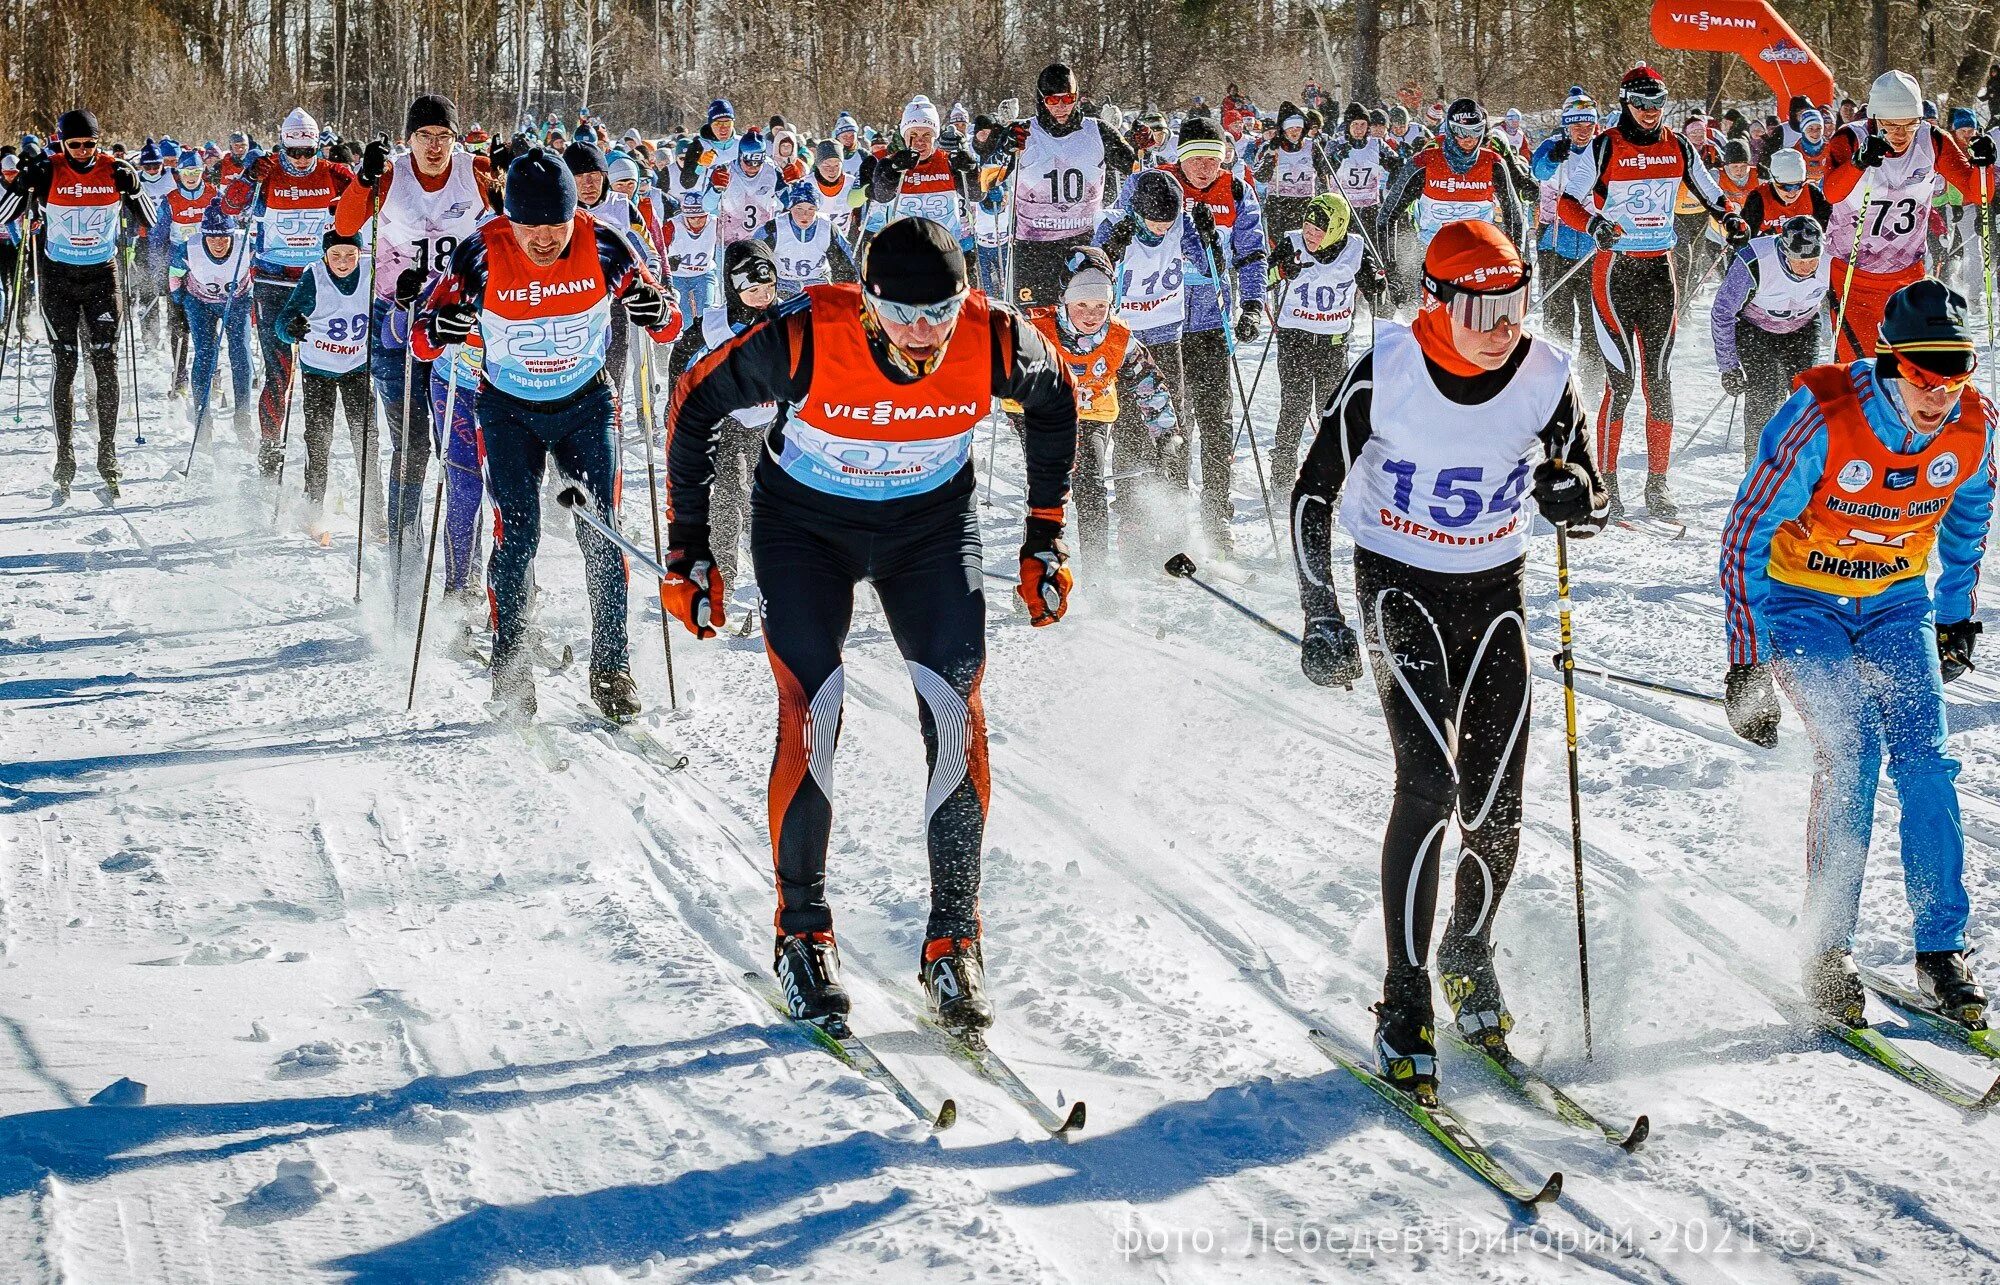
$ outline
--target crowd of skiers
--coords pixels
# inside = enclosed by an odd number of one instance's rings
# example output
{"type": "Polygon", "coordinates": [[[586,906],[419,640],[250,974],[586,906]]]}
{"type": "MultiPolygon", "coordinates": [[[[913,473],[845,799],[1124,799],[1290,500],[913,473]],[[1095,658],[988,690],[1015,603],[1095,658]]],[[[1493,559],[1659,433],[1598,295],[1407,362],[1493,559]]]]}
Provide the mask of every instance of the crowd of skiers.
{"type": "Polygon", "coordinates": [[[842,112],[819,133],[776,115],[749,127],[718,97],[694,130],[617,136],[590,114],[489,135],[440,94],[414,97],[394,139],[344,140],[300,108],[277,122],[276,144],[113,143],[84,109],[0,156],[0,286],[17,355],[32,306],[51,346],[55,500],[75,482],[74,428],[94,418],[105,493],[118,497],[121,372],[135,378],[141,339],[165,364],[195,452],[207,441],[225,353],[234,428],[266,479],[282,478],[296,396],[304,425],[304,524],[322,539],[337,408],[355,453],[360,518],[406,584],[432,456],[440,463],[445,593],[468,624],[490,628],[495,708],[515,718],[535,713],[530,605],[544,476],[553,468],[586,558],[592,699],[614,720],[640,712],[625,639],[630,545],[618,531],[624,433],[664,445],[667,534],[656,549],[662,608],[701,638],[724,626],[746,539],[782,715],[770,802],[779,891],[777,969],[795,1016],[829,1022],[845,1012],[825,876],[844,641],[856,583],[874,583],[923,709],[933,901],[921,976],[945,1021],[988,1023],[976,900],[988,790],[980,691],[986,633],[973,434],[1013,415],[1027,493],[1017,592],[1036,626],[1062,618],[1073,583],[1064,523],[1073,493],[1084,567],[1144,570],[1178,545],[1189,490],[1208,556],[1233,559],[1238,445],[1247,428],[1257,489],[1287,523],[1306,613],[1302,665],[1313,683],[1351,685],[1372,670],[1398,769],[1383,856],[1388,964],[1378,1035],[1384,1073],[1401,1088],[1432,1088],[1431,928],[1446,829],[1462,832],[1452,916],[1434,955],[1462,1033],[1499,1048],[1510,1026],[1489,937],[1517,852],[1529,693],[1524,567],[1537,513],[1572,539],[1621,528],[1676,535],[1674,338],[1704,290],[1721,389],[1742,402],[1747,471],[1725,533],[1719,579],[1729,606],[1731,725],[1772,744],[1783,684],[1819,751],[1810,833],[1808,994],[1827,1011],[1861,1020],[1849,945],[1883,750],[1903,800],[1903,840],[1924,993],[1969,1022],[1985,1003],[1965,964],[1963,863],[1940,685],[1971,665],[1973,590],[1992,508],[1991,404],[1978,394],[1968,298],[1991,300],[1994,128],[1963,106],[1941,114],[1900,71],[1877,78],[1863,103],[1789,104],[1783,120],[1676,110],[1664,77],[1640,62],[1605,97],[1572,89],[1542,136],[1469,98],[1337,106],[1316,85],[1266,115],[1237,93],[1170,114],[1092,103],[1068,66],[1043,69],[1031,101],[978,114],[917,95],[879,129],[842,112]],[[1342,613],[1328,551],[1336,524],[1353,539],[1360,632],[1342,613]],[[1620,484],[1625,418],[1643,398],[1644,485],[1630,512],[1620,484]],[[1251,399],[1271,357],[1279,411],[1265,425],[1251,399]]]}

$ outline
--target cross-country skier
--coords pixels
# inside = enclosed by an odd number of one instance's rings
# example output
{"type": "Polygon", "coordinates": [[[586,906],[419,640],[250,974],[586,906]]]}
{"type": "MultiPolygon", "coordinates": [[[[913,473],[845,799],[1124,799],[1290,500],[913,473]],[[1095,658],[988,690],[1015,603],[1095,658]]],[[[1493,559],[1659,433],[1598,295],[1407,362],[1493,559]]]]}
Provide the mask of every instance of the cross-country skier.
{"type": "Polygon", "coordinates": [[[322,520],[337,402],[344,411],[354,458],[361,470],[365,524],[379,531],[385,528],[374,424],[374,398],[368,368],[370,296],[360,275],[361,242],[358,235],[343,235],[329,228],[323,232],[323,258],[301,276],[274,325],[278,341],[288,347],[296,345],[307,461],[305,487],[309,508],[308,529],[317,539],[327,533],[322,520]]]}
{"type": "Polygon", "coordinates": [[[1038,304],[1057,303],[1069,250],[1092,240],[1107,186],[1131,173],[1138,159],[1132,148],[1110,125],[1085,113],[1076,76],[1066,64],[1052,62],[1038,74],[1035,111],[1031,119],[1002,123],[984,160],[1004,167],[998,177],[1014,181],[1012,242],[1014,303],[1038,304]]]}
{"type": "Polygon", "coordinates": [[[1333,169],[1315,140],[1307,137],[1305,113],[1288,101],[1279,107],[1279,128],[1273,144],[1261,150],[1250,172],[1263,195],[1267,231],[1274,245],[1287,234],[1300,228],[1307,203],[1314,197],[1337,186],[1333,169]]]}
{"type": "Polygon", "coordinates": [[[120,476],[115,440],[120,394],[118,352],[121,312],[117,273],[121,219],[144,234],[155,223],[155,206],[142,190],[137,169],[100,151],[98,121],[89,111],[77,109],[59,115],[56,134],[61,150],[27,158],[0,197],[0,225],[23,216],[42,222],[36,262],[43,318],[53,350],[52,408],[56,439],[54,477],[57,499],[66,498],[76,471],[72,438],[75,420],[74,388],[83,344],[87,342],[96,389],[97,467],[109,497],[118,497],[120,476]]]}
{"type": "Polygon", "coordinates": [[[718,260],[719,243],[716,224],[698,190],[681,193],[678,212],[663,228],[664,263],[669,281],[676,295],[678,309],[687,317],[702,316],[710,307],[718,260]]]}
{"type": "MultiPolygon", "coordinates": [[[[1522,194],[1515,189],[1514,172],[1498,150],[1487,141],[1487,117],[1478,102],[1464,97],[1449,105],[1435,147],[1416,151],[1398,175],[1377,210],[1374,247],[1385,258],[1384,268],[1396,278],[1405,213],[1414,207],[1418,255],[1440,228],[1450,222],[1476,218],[1495,222],[1517,245],[1527,244],[1522,194]]],[[[1406,276],[1398,284],[1408,285],[1406,276]]]]}
{"type": "Polygon", "coordinates": [[[1824,231],[1831,219],[1831,205],[1818,185],[1810,181],[1804,159],[1795,149],[1784,148],[1774,153],[1768,166],[1768,178],[1750,191],[1743,201],[1742,215],[1755,235],[1773,235],[1790,219],[1802,215],[1813,218],[1824,231]]]}
{"type": "Polygon", "coordinates": [[[1809,215],[1794,215],[1775,235],[1759,236],[1735,253],[1711,308],[1711,334],[1724,393],[1743,397],[1746,466],[1755,462],[1760,429],[1790,396],[1797,377],[1818,361],[1821,330],[1820,319],[1829,280],[1829,262],[1823,252],[1824,235],[1821,224],[1809,215]]]}
{"type": "Polygon", "coordinates": [[[857,276],[852,249],[832,220],[822,213],[813,182],[802,179],[786,187],[780,195],[780,214],[761,228],[756,237],[771,247],[778,271],[778,287],[781,300],[795,297],[808,285],[826,282],[852,282],[857,276]]]}
{"type": "Polygon", "coordinates": [[[903,217],[921,217],[945,226],[962,244],[972,241],[970,208],[979,195],[977,158],[961,148],[948,149],[939,145],[940,129],[937,109],[924,95],[917,95],[903,110],[900,127],[905,146],[878,161],[873,169],[868,193],[885,221],[903,217]]]}
{"type": "Polygon", "coordinates": [[[724,246],[750,237],[777,213],[777,197],[780,181],[776,166],[769,163],[766,141],[758,131],[751,129],[740,138],[731,160],[714,164],[708,171],[708,190],[715,195],[714,207],[720,241],[724,246]]]}
{"type": "Polygon", "coordinates": [[[1366,239],[1373,223],[1386,186],[1403,163],[1393,148],[1375,133],[1369,111],[1358,101],[1347,106],[1340,136],[1323,144],[1322,149],[1333,168],[1336,184],[1349,203],[1354,218],[1366,239]]]}
{"type": "MultiPolygon", "coordinates": [[[[174,170],[175,183],[158,207],[158,217],[152,236],[155,241],[164,243],[170,270],[174,247],[184,246],[199,234],[206,210],[217,194],[207,182],[200,152],[191,147],[178,151],[174,170]]],[[[188,393],[188,351],[190,342],[187,317],[183,308],[169,304],[169,331],[172,347],[172,395],[183,396],[188,393]]]]}
{"type": "Polygon", "coordinates": [[[192,344],[191,435],[197,441],[208,424],[214,378],[223,346],[227,345],[235,409],[235,430],[247,448],[252,438],[249,332],[253,275],[251,246],[237,222],[212,203],[203,216],[199,235],[175,244],[170,270],[170,297],[185,314],[192,344]]]}
{"type": "Polygon", "coordinates": [[[930,772],[925,809],[933,896],[920,959],[920,978],[941,1022],[954,1028],[982,1029],[994,1018],[984,985],[977,899],[988,785],[984,719],[978,690],[985,657],[985,602],[972,456],[972,435],[997,395],[1023,406],[1028,516],[1018,591],[1038,627],[1061,619],[1071,586],[1061,524],[1076,447],[1077,413],[1073,381],[1033,329],[970,288],[958,238],[931,220],[908,218],[889,223],[863,251],[860,285],[819,285],[699,360],[679,382],[670,416],[671,545],[663,606],[702,638],[724,625],[726,588],[710,544],[708,500],[717,426],[726,415],[771,401],[781,407],[755,467],[752,550],[780,707],[770,806],[778,891],[775,969],[794,1016],[820,1022],[848,1012],[825,886],[832,808],[828,790],[840,717],[843,648],[857,582],[872,582],[915,683],[930,772]]]}
{"type": "Polygon", "coordinates": [[[1301,228],[1281,239],[1273,256],[1277,295],[1274,318],[1277,374],[1280,386],[1280,406],[1269,482],[1275,494],[1287,494],[1295,478],[1300,440],[1309,421],[1314,422],[1344,380],[1349,360],[1347,341],[1354,324],[1358,296],[1365,295],[1371,308],[1379,308],[1387,281],[1360,234],[1350,235],[1352,212],[1338,191],[1316,195],[1304,209],[1301,228]]]}
{"type": "Polygon", "coordinates": [[[1587,185],[1566,190],[1558,208],[1563,221],[1594,236],[1599,249],[1591,272],[1597,334],[1607,368],[1605,393],[1599,409],[1597,454],[1615,520],[1624,514],[1616,478],[1624,418],[1635,391],[1643,391],[1647,402],[1645,503],[1651,516],[1671,522],[1678,510],[1666,488],[1675,412],[1669,362],[1676,332],[1680,290],[1672,257],[1677,238],[1673,209],[1683,182],[1723,226],[1733,246],[1747,241],[1750,231],[1685,138],[1663,127],[1668,86],[1656,71],[1642,62],[1627,72],[1620,85],[1621,110],[1616,122],[1594,140],[1587,185]]]}
{"type": "Polygon", "coordinates": [[[1828,166],[1822,189],[1835,208],[1828,232],[1837,360],[1846,362],[1875,353],[1875,332],[1888,297],[1924,275],[1929,210],[1934,186],[1939,177],[1959,189],[1967,203],[1988,204],[1993,193],[1995,148],[1991,138],[1975,138],[1972,148],[1963,150],[1949,133],[1923,120],[1921,94],[1916,81],[1906,73],[1889,70],[1870,86],[1868,119],[1842,127],[1828,146],[1828,166]]]}
{"type": "Polygon", "coordinates": [[[1591,148],[1600,126],[1596,102],[1579,86],[1572,88],[1563,105],[1557,132],[1539,144],[1530,159],[1531,171],[1539,185],[1538,218],[1538,269],[1544,282],[1541,333],[1572,353],[1580,389],[1587,400],[1595,400],[1604,385],[1604,361],[1595,333],[1589,269],[1577,266],[1595,257],[1596,243],[1590,235],[1563,222],[1557,213],[1562,193],[1571,186],[1585,186],[1593,163],[1591,148]]]}
{"type": "Polygon", "coordinates": [[[1853,1026],[1863,1024],[1863,994],[1851,954],[1884,754],[1900,801],[1900,858],[1912,917],[1918,986],[1945,1014],[1972,1026],[1983,1025],[1986,996],[1964,960],[1968,909],[1955,761],[1945,753],[1946,721],[1942,685],[1966,673],[1981,625],[1970,617],[1994,503],[1993,406],[1971,382],[1977,361],[1964,298],[1934,280],[1920,280],[1891,296],[1881,318],[1876,358],[1813,368],[1762,432],[1757,459],[1742,484],[1725,530],[1720,570],[1729,631],[1728,715],[1737,734],[1762,747],[1775,745],[1780,715],[1772,671],[1805,722],[1815,761],[1802,934],[1805,991],[1816,1006],[1853,1026]],[[1938,573],[1934,589],[1926,580],[1933,560],[1938,573]]]}
{"type": "Polygon", "coordinates": [[[1437,1082],[1429,960],[1445,831],[1456,815],[1462,842],[1449,925],[1437,953],[1446,996],[1467,1039],[1498,1051],[1512,1023],[1493,965],[1490,929],[1517,858],[1530,694],[1523,569],[1536,510],[1580,538],[1601,529],[1606,509],[1589,453],[1585,410],[1570,378],[1568,354],[1523,330],[1531,306],[1530,271],[1515,245],[1486,220],[1459,220],[1440,228],[1425,251],[1423,307],[1412,327],[1384,323],[1326,411],[1292,496],[1293,532],[1306,622],[1301,666],[1314,683],[1349,685],[1363,677],[1362,643],[1341,612],[1332,577],[1330,542],[1336,511],[1354,541],[1355,592],[1396,765],[1396,785],[1382,851],[1383,902],[1388,963],[1375,1039],[1383,1077],[1409,1092],[1432,1095],[1437,1082]]]}
{"type": "MultiPolygon", "coordinates": [[[[562,488],[576,487],[603,522],[617,524],[618,467],[611,388],[605,367],[611,299],[620,298],[631,320],[662,342],[676,338],[682,319],[639,261],[627,238],[578,208],[575,182],[559,155],[533,147],[510,164],[504,184],[504,215],[483,223],[455,249],[448,271],[427,294],[413,339],[418,357],[431,362],[478,331],[484,351],[476,408],[500,533],[487,571],[496,622],[492,658],[492,699],[511,717],[531,717],[537,709],[527,641],[528,587],[541,532],[541,483],[552,459],[562,488]]],[[[592,610],[591,697],[607,718],[630,718],[640,710],[628,663],[626,640],[626,568],[617,547],[579,517],[575,523],[586,566],[586,585],[592,610]]]]}

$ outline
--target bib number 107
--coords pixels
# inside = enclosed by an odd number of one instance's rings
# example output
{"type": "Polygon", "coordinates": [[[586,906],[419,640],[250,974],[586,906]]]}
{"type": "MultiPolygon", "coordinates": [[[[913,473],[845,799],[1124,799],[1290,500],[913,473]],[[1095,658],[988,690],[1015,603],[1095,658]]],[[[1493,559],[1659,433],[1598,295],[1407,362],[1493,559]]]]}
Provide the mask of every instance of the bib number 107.
{"type": "MultiPolygon", "coordinates": [[[[1430,494],[1438,502],[1427,505],[1428,518],[1443,527],[1454,529],[1467,527],[1484,515],[1507,515],[1518,509],[1529,484],[1530,464],[1524,458],[1490,494],[1483,492],[1484,471],[1482,467],[1453,467],[1440,470],[1433,476],[1430,494]]],[[[1381,468],[1395,479],[1392,502],[1399,513],[1410,514],[1419,467],[1415,461],[1384,460],[1381,468]]]]}

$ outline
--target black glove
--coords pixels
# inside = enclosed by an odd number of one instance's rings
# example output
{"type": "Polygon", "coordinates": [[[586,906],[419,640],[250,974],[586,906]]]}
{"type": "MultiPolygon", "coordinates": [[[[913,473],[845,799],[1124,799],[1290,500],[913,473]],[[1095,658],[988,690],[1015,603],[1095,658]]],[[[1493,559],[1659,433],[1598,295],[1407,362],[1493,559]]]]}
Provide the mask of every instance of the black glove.
{"type": "Polygon", "coordinates": [[[1739,247],[1748,243],[1751,238],[1752,230],[1747,222],[1740,215],[1732,213],[1724,216],[1720,223],[1730,245],[1739,247]]]}
{"type": "Polygon", "coordinates": [[[1302,640],[1301,669],[1311,682],[1321,686],[1340,686],[1351,690],[1353,683],[1363,677],[1364,671],[1357,634],[1340,615],[1313,617],[1307,621],[1302,640]]]}
{"type": "Polygon", "coordinates": [[[1567,134],[1557,135],[1550,147],[1549,158],[1557,164],[1561,164],[1569,157],[1571,150],[1571,144],[1567,134]]]}
{"type": "Polygon", "coordinates": [[[682,261],[682,257],[678,255],[668,255],[666,261],[666,266],[669,273],[676,273],[678,270],[682,261]]]}
{"type": "Polygon", "coordinates": [[[1364,295],[1372,301],[1380,299],[1389,282],[1388,275],[1378,266],[1368,263],[1357,274],[1357,284],[1364,295]]]}
{"type": "Polygon", "coordinates": [[[1240,307],[1238,318],[1235,325],[1235,339],[1239,344],[1252,342],[1259,336],[1263,313],[1261,302],[1254,300],[1244,300],[1240,307]]]}
{"type": "Polygon", "coordinates": [[[1782,717],[1775,686],[1768,666],[1762,664],[1731,664],[1727,672],[1725,687],[1725,707],[1732,730],[1748,742],[1766,749],[1776,746],[1778,728],[1782,717]]]}
{"type": "Polygon", "coordinates": [[[1968,620],[1952,624],[1939,624],[1936,630],[1942,680],[1948,684],[1974,668],[1971,659],[1976,638],[1984,629],[1980,622],[1968,620]]]}
{"type": "Polygon", "coordinates": [[[644,279],[635,282],[621,298],[628,318],[634,324],[646,329],[652,329],[665,325],[668,314],[667,298],[657,285],[644,279]]]}
{"type": "Polygon", "coordinates": [[[912,149],[904,148],[891,153],[879,163],[887,167],[891,173],[899,176],[906,173],[919,162],[916,154],[912,149]]]}
{"type": "Polygon", "coordinates": [[[700,638],[715,637],[717,627],[726,624],[726,583],[710,549],[708,528],[704,525],[670,523],[665,569],[668,573],[659,586],[663,610],[700,638]]]}
{"type": "Polygon", "coordinates": [[[1196,201],[1191,203],[1190,215],[1196,229],[1205,241],[1213,238],[1215,232],[1214,211],[1205,201],[1196,201]]]}
{"type": "Polygon", "coordinates": [[[1024,147],[1029,135],[1029,123],[1025,120],[1014,123],[1005,130],[1003,137],[1005,151],[1016,154],[1024,147]]]}
{"type": "Polygon", "coordinates": [[[1016,592],[1026,605],[1033,625],[1040,628],[1060,620],[1066,611],[1068,598],[1073,586],[1073,575],[1067,568],[1067,547],[1062,538],[1062,522],[1048,518],[1030,517],[1026,523],[1024,538],[1019,553],[1019,581],[1016,592]]]}
{"type": "Polygon", "coordinates": [[[470,334],[478,320],[479,310],[471,303],[464,300],[443,305],[430,318],[430,334],[434,344],[443,345],[463,342],[470,334]]]}
{"type": "Polygon", "coordinates": [[[1593,498],[1589,478],[1582,466],[1573,462],[1546,459],[1537,466],[1533,474],[1533,494],[1541,515],[1553,525],[1563,526],[1584,520],[1593,512],[1593,498]]]}
{"type": "Polygon", "coordinates": [[[121,161],[114,164],[112,171],[116,190],[122,195],[129,196],[136,195],[141,191],[140,178],[137,169],[127,162],[121,161]]]}
{"type": "Polygon", "coordinates": [[[1732,398],[1740,397],[1746,388],[1746,375],[1741,366],[1723,371],[1720,375],[1720,386],[1723,392],[1732,398]]]}
{"type": "Polygon", "coordinates": [[[1129,249],[1139,230],[1138,215],[1129,213],[1114,226],[1103,247],[1107,255],[1115,263],[1120,262],[1129,249]]]}
{"type": "Polygon", "coordinates": [[[1880,166],[1890,156],[1890,146],[1885,136],[1873,133],[1853,160],[1858,168],[1867,169],[1880,166]]]}
{"type": "Polygon", "coordinates": [[[1623,231],[1621,226],[1612,221],[1594,217],[1589,226],[1589,231],[1600,250],[1612,250],[1623,231]]]}
{"type": "Polygon", "coordinates": [[[395,288],[395,300],[398,310],[406,310],[413,306],[421,297],[426,279],[426,274],[420,269],[412,267],[405,269],[398,275],[395,288]]]}
{"type": "Polygon", "coordinates": [[[386,137],[379,137],[365,146],[355,180],[367,187],[374,187],[387,171],[391,161],[391,149],[386,137]]]}
{"type": "Polygon", "coordinates": [[[948,152],[950,167],[956,173],[964,175],[976,174],[979,168],[979,162],[976,156],[954,145],[948,152]]]}
{"type": "Polygon", "coordinates": [[[963,135],[955,128],[947,127],[938,136],[937,142],[940,148],[950,153],[957,152],[963,144],[963,135]]]}
{"type": "Polygon", "coordinates": [[[1979,134],[1974,137],[1967,148],[1968,158],[1975,167],[1990,167],[1996,163],[1996,152],[2000,152],[1991,134],[1979,134]]]}

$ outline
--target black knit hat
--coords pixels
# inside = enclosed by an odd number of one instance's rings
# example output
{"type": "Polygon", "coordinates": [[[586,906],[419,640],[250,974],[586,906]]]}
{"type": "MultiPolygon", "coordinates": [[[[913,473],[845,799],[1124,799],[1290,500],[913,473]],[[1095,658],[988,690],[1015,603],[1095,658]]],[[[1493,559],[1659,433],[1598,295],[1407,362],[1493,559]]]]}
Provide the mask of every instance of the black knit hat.
{"type": "Polygon", "coordinates": [[[1162,221],[1173,219],[1180,214],[1182,206],[1179,184],[1169,175],[1159,170],[1145,170],[1140,173],[1135,181],[1130,206],[1133,212],[1143,219],[1162,221]]]}
{"type": "Polygon", "coordinates": [[[608,172],[608,166],[602,151],[593,143],[578,141],[568,144],[562,155],[563,163],[572,175],[580,176],[585,174],[608,172]]]}
{"type": "Polygon", "coordinates": [[[1366,121],[1369,117],[1369,113],[1362,103],[1355,101],[1347,104],[1343,114],[1343,123],[1358,120],[1366,121]]]}
{"type": "Polygon", "coordinates": [[[322,235],[322,251],[344,245],[360,249],[362,245],[361,239],[358,233],[341,233],[329,227],[322,235]]]}
{"type": "Polygon", "coordinates": [[[566,223],[574,218],[577,207],[577,189],[571,173],[557,156],[540,147],[532,147],[509,165],[503,188],[503,204],[507,217],[518,225],[545,226],[566,223]]]}
{"type": "Polygon", "coordinates": [[[440,94],[424,93],[416,96],[411,102],[406,113],[405,137],[414,134],[420,129],[441,126],[457,134],[456,107],[451,99],[440,94]]]}
{"type": "Polygon", "coordinates": [[[1037,95],[1044,98],[1052,94],[1075,94],[1079,92],[1075,75],[1070,67],[1062,63],[1053,63],[1042,69],[1037,82],[1037,95]]]}
{"type": "Polygon", "coordinates": [[[1967,322],[1967,300],[1935,278],[1923,278],[1897,291],[1887,302],[1878,334],[1878,373],[1883,377],[1895,377],[1899,362],[1907,362],[1939,375],[1961,375],[1974,368],[1976,358],[1973,337],[1967,322]]]}
{"type": "Polygon", "coordinates": [[[58,118],[55,135],[58,140],[78,138],[94,138],[100,135],[99,123],[93,113],[83,109],[75,109],[62,113],[58,118]]]}
{"type": "Polygon", "coordinates": [[[938,304],[966,291],[968,283],[965,261],[959,242],[942,225],[922,217],[905,217],[889,223],[873,238],[863,253],[859,274],[864,294],[891,302],[919,305],[938,304]]]}

